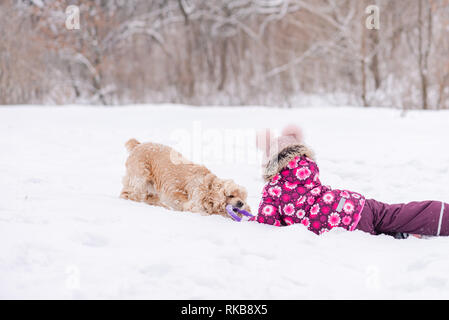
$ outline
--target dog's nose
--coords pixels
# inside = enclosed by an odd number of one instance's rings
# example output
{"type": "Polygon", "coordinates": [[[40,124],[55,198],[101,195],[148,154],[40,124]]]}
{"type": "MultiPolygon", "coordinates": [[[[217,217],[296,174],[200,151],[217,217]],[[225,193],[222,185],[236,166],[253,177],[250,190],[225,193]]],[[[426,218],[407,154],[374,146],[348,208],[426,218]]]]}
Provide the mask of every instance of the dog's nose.
{"type": "Polygon", "coordinates": [[[244,206],[244,203],[242,201],[238,201],[236,204],[236,206],[240,208],[244,206]]]}

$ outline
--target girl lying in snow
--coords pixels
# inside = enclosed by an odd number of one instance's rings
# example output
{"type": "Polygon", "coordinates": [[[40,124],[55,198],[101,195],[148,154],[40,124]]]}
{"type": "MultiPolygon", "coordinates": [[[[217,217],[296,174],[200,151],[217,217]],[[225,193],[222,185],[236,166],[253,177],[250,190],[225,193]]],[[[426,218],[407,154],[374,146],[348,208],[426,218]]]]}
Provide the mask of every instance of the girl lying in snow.
{"type": "Polygon", "coordinates": [[[410,234],[417,236],[449,236],[449,204],[435,201],[414,202],[407,204],[387,204],[371,199],[367,199],[359,193],[346,190],[336,190],[322,184],[319,178],[319,171],[312,152],[303,144],[301,130],[295,126],[287,126],[280,137],[273,139],[270,130],[258,134],[257,146],[265,152],[263,177],[266,182],[264,189],[257,216],[251,219],[259,222],[276,226],[284,226],[301,223],[311,231],[319,235],[336,227],[340,227],[350,231],[359,230],[375,235],[386,234],[405,239],[410,234]]]}

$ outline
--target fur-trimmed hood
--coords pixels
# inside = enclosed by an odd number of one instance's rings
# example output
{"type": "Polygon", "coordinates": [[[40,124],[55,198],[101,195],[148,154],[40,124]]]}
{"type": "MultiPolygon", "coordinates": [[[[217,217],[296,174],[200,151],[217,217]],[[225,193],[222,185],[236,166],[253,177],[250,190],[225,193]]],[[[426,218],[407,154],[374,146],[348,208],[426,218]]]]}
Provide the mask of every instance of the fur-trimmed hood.
{"type": "Polygon", "coordinates": [[[284,148],[278,153],[270,159],[264,168],[263,174],[263,178],[265,182],[269,181],[285,167],[286,167],[289,162],[295,159],[295,157],[307,157],[315,161],[315,156],[312,150],[303,144],[293,144],[295,145],[290,145],[284,148]]]}

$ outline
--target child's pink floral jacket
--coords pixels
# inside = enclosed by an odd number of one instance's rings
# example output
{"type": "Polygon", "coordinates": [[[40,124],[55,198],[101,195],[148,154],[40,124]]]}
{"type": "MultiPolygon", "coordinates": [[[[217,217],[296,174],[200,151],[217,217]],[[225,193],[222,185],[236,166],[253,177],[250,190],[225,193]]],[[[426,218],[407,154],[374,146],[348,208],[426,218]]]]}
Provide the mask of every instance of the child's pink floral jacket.
{"type": "Polygon", "coordinates": [[[319,235],[336,227],[341,227],[351,231],[355,230],[365,203],[365,198],[358,193],[345,190],[333,190],[329,187],[321,184],[319,177],[319,170],[315,162],[305,155],[297,155],[288,159],[284,166],[273,176],[268,181],[263,190],[262,199],[259,206],[258,215],[254,220],[276,226],[283,226],[300,223],[304,225],[311,231],[319,235]]]}

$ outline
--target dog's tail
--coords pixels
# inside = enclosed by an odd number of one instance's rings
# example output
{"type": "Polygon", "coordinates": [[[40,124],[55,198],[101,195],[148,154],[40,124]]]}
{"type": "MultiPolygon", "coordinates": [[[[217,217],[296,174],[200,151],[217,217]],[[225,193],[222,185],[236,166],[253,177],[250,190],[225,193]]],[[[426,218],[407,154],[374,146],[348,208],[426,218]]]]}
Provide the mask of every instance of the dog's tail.
{"type": "Polygon", "coordinates": [[[129,153],[130,152],[134,149],[134,148],[140,144],[140,142],[133,138],[129,140],[125,143],[125,146],[129,153]]]}

